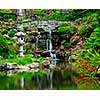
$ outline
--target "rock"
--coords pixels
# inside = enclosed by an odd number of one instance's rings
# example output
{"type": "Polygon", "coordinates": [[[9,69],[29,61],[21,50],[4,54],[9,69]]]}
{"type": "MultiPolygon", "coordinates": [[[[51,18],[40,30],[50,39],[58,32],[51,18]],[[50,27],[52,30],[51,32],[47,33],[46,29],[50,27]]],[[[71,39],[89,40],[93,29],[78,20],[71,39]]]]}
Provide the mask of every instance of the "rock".
{"type": "Polygon", "coordinates": [[[4,35],[7,39],[11,39],[10,38],[8,34],[4,34],[4,35]]]}
{"type": "Polygon", "coordinates": [[[27,66],[18,66],[17,68],[21,70],[22,71],[27,71],[31,69],[27,66]]]}
{"type": "Polygon", "coordinates": [[[26,66],[32,69],[36,69],[39,68],[39,63],[31,63],[33,64],[29,64],[26,66]]]}
{"type": "Polygon", "coordinates": [[[100,67],[97,71],[97,74],[100,74],[100,67]]]}
{"type": "Polygon", "coordinates": [[[22,32],[17,32],[15,35],[15,36],[20,37],[21,36],[25,36],[26,34],[22,32]]]}
{"type": "Polygon", "coordinates": [[[4,65],[5,69],[15,69],[17,65],[15,63],[11,63],[5,62],[4,65]]]}
{"type": "Polygon", "coordinates": [[[54,69],[56,66],[57,65],[51,64],[49,66],[50,69],[54,69]]]}
{"type": "Polygon", "coordinates": [[[42,60],[42,65],[45,67],[49,67],[50,63],[50,60],[44,60],[43,62],[42,60]]]}
{"type": "Polygon", "coordinates": [[[39,63],[35,63],[33,64],[37,67],[39,67],[39,63]]]}
{"type": "Polygon", "coordinates": [[[64,50],[64,45],[61,45],[60,48],[60,50],[64,50]]]}
{"type": "Polygon", "coordinates": [[[51,57],[46,57],[45,60],[47,60],[51,61],[52,60],[51,57]]]}

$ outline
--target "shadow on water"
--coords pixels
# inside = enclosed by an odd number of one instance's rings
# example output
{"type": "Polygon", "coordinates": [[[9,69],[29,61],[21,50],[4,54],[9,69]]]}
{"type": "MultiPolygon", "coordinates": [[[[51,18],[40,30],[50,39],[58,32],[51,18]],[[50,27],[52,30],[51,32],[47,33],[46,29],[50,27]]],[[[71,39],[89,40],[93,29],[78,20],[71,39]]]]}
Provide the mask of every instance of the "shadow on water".
{"type": "MultiPolygon", "coordinates": [[[[56,63],[56,67],[61,69],[59,70],[60,69],[53,70],[49,70],[46,72],[42,71],[44,72],[17,72],[17,73],[12,70],[3,72],[0,73],[0,89],[3,90],[64,90],[85,89],[87,89],[83,87],[88,84],[88,85],[93,83],[93,86],[97,86],[99,87],[99,84],[94,82],[94,81],[91,83],[90,81],[82,80],[83,81],[74,80],[78,78],[76,73],[69,68],[68,67],[67,63],[64,61],[59,61],[56,63]],[[98,84],[98,85],[94,85],[94,84],[98,84]]],[[[93,87],[91,88],[94,89],[93,87]]],[[[90,87],[89,89],[91,89],[90,87]]]]}

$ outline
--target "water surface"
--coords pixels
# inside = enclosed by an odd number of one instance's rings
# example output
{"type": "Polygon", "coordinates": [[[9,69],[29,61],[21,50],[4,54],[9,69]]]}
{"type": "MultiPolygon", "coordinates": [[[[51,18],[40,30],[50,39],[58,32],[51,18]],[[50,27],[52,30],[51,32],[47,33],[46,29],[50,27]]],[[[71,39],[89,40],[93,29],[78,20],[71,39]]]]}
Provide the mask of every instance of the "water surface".
{"type": "Polygon", "coordinates": [[[87,78],[83,80],[79,79],[78,75],[74,71],[69,68],[68,64],[64,61],[62,62],[60,62],[56,63],[56,65],[58,69],[54,70],[47,70],[47,73],[46,71],[38,72],[16,72],[11,70],[7,71],[0,72],[0,90],[69,90],[90,89],[100,89],[100,81],[96,79],[89,80],[91,79],[87,78]]]}

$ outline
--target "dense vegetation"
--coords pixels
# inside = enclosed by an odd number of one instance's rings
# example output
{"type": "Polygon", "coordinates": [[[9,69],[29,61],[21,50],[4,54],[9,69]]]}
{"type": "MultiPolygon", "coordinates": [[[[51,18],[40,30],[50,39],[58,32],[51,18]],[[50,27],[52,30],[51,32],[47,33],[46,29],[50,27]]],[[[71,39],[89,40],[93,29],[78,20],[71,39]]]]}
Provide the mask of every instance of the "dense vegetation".
{"type": "MultiPolygon", "coordinates": [[[[37,18],[37,20],[59,20],[72,22],[72,25],[71,23],[62,25],[58,27],[57,31],[61,38],[62,39],[64,40],[64,45],[67,51],[68,49],[73,50],[70,52],[74,52],[73,49],[77,46],[79,42],[82,42],[80,48],[78,48],[78,51],[76,55],[78,56],[78,59],[76,60],[80,61],[76,64],[80,67],[79,68],[80,72],[82,73],[82,70],[87,76],[87,73],[91,75],[92,75],[89,71],[89,70],[93,70],[93,76],[95,76],[95,68],[96,70],[99,64],[100,48],[100,37],[99,39],[100,33],[100,10],[96,9],[67,9],[67,10],[63,12],[63,10],[57,9],[42,9],[44,10],[39,9],[35,9],[34,11],[33,9],[33,13],[37,18]],[[86,70],[86,74],[85,71],[87,68],[88,72],[86,70]],[[82,43],[84,42],[85,44],[83,45],[82,43]],[[82,62],[80,65],[79,62],[82,62]],[[83,52],[84,50],[84,54],[83,52]]],[[[3,28],[5,29],[2,29],[0,37],[0,55],[5,57],[6,59],[9,54],[10,50],[6,40],[2,35],[7,34],[11,37],[13,37],[16,31],[14,30],[10,30],[3,28]]],[[[3,17],[1,18],[7,19],[11,18],[14,19],[16,18],[12,15],[10,15],[4,12],[7,12],[12,13],[11,10],[7,11],[0,10],[0,14],[5,13],[3,17]]],[[[31,21],[30,18],[32,18],[28,16],[29,18],[25,19],[21,19],[21,22],[30,21],[31,21]]],[[[23,27],[24,31],[25,31],[29,28],[27,27],[23,27]]],[[[75,50],[76,52],[76,49],[75,50]]]]}
{"type": "Polygon", "coordinates": [[[100,34],[100,10],[92,9],[94,10],[86,9],[81,9],[83,10],[77,9],[69,9],[65,12],[63,14],[61,10],[56,10],[56,9],[54,10],[35,10],[34,13],[35,14],[42,20],[59,20],[72,21],[74,23],[73,25],[69,24],[62,25],[59,27],[58,28],[58,32],[63,40],[65,40],[65,46],[67,49],[70,48],[74,49],[78,44],[78,42],[85,42],[85,45],[80,44],[83,46],[78,50],[80,51],[76,54],[78,57],[77,61],[79,61],[77,64],[79,71],[83,76],[81,77],[88,76],[96,76],[96,70],[100,64],[100,58],[99,60],[100,52],[100,34]],[[76,42],[75,40],[75,36],[79,36],[80,38],[76,38],[76,42]],[[72,38],[73,36],[74,38],[74,39],[72,38]]]}
{"type": "Polygon", "coordinates": [[[8,21],[6,20],[11,19],[16,20],[16,15],[14,14],[12,10],[6,9],[0,9],[0,18],[1,20],[5,20],[8,21]]]}
{"type": "Polygon", "coordinates": [[[6,38],[2,35],[0,33],[0,56],[4,56],[2,57],[7,58],[8,56],[11,52],[11,51],[8,45],[6,38]]]}

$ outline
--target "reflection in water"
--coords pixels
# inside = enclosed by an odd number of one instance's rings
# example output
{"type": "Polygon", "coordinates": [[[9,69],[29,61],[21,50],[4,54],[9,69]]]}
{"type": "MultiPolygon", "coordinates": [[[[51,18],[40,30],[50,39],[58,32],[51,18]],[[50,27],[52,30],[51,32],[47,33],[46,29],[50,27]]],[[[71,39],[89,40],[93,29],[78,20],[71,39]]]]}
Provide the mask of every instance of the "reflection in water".
{"type": "Polygon", "coordinates": [[[53,76],[53,69],[50,73],[50,89],[53,89],[53,84],[52,80],[53,76]]]}
{"type": "Polygon", "coordinates": [[[41,72],[34,72],[36,73],[28,72],[24,72],[14,73],[16,72],[9,71],[10,74],[7,73],[9,72],[1,72],[0,75],[0,89],[3,90],[17,90],[15,89],[21,90],[25,89],[27,90],[31,89],[29,90],[54,90],[71,89],[98,89],[96,88],[100,89],[100,82],[97,81],[97,79],[91,80],[90,79],[82,80],[78,79],[77,75],[70,69],[68,69],[68,64],[67,66],[66,62],[60,62],[56,64],[56,66],[61,68],[61,70],[48,70],[47,73],[41,72]],[[62,68],[63,66],[63,70],[62,68]],[[12,76],[11,74],[12,72],[12,76]]]}
{"type": "Polygon", "coordinates": [[[41,80],[39,76],[36,77],[37,81],[38,89],[41,89],[41,80]]]}
{"type": "Polygon", "coordinates": [[[24,89],[24,77],[21,77],[20,82],[21,89],[24,89]]]}

